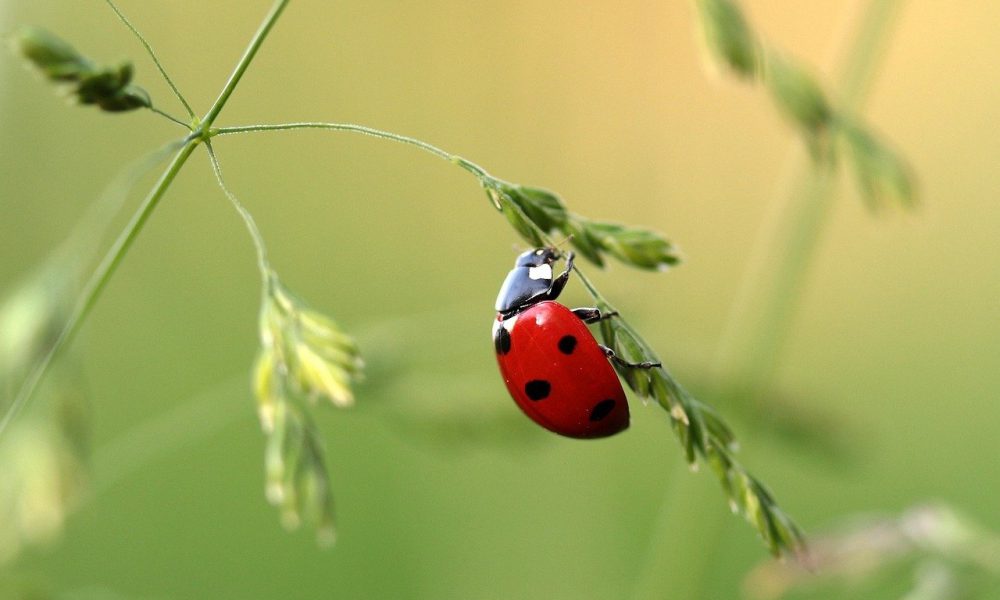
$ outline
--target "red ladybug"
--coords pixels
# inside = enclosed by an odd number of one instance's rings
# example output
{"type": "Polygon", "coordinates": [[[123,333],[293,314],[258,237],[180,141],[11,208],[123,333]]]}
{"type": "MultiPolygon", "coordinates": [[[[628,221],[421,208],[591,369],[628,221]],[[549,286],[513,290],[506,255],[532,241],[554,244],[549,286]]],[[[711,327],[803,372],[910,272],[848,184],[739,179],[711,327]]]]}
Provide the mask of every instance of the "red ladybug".
{"type": "Polygon", "coordinates": [[[497,315],[493,328],[493,340],[500,370],[511,396],[526,415],[543,427],[561,435],[574,438],[597,438],[611,436],[627,428],[629,424],[629,411],[624,391],[608,358],[628,367],[649,368],[660,365],[652,363],[628,363],[617,357],[610,349],[599,344],[585,325],[617,315],[612,313],[601,314],[597,308],[570,309],[555,301],[567,282],[573,265],[573,252],[567,253],[565,270],[557,277],[553,277],[552,264],[561,257],[555,249],[539,248],[521,254],[501,287],[496,304],[497,315]]]}

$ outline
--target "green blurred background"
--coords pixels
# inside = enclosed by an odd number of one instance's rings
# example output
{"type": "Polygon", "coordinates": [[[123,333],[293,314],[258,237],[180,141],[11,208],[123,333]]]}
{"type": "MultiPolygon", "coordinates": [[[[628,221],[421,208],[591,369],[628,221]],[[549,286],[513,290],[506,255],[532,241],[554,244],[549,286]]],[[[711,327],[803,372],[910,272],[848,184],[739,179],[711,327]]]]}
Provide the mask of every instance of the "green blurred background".
{"type": "MultiPolygon", "coordinates": [[[[259,290],[251,243],[199,152],[173,186],[76,340],[91,399],[94,456],[91,493],[56,544],[30,550],[0,574],[17,586],[143,598],[615,598],[631,596],[651,570],[671,576],[705,568],[693,590],[665,589],[662,597],[736,598],[747,571],[767,557],[754,532],[728,510],[711,474],[686,475],[664,411],[633,401],[632,429],[612,439],[587,443],[556,438],[520,416],[497,375],[488,334],[496,290],[521,243],[466,173],[414,149],[344,133],[296,132],[218,139],[215,145],[230,185],[256,216],[284,282],[358,336],[370,368],[353,411],[317,410],[327,447],[338,515],[338,543],[320,551],[308,532],[285,533],[263,495],[262,440],[246,380],[255,350],[259,290]],[[657,528],[664,513],[683,507],[695,497],[676,532],[657,528]]],[[[355,122],[414,136],[466,157],[508,180],[557,190],[575,213],[656,228],[681,246],[686,263],[667,274],[589,268],[597,284],[695,391],[709,388],[717,347],[751,247],[801,142],[762,90],[706,70],[692,7],[686,2],[339,2],[293,1],[217,125],[313,120],[355,122]]],[[[809,534],[859,513],[896,513],[921,502],[939,500],[998,530],[1000,272],[998,268],[1000,83],[997,73],[999,4],[910,2],[901,10],[864,114],[910,159],[920,179],[920,210],[871,215],[845,173],[781,359],[777,383],[800,410],[827,415],[842,445],[835,455],[746,427],[737,407],[720,405],[741,437],[743,459],[809,534]]],[[[11,291],[60,242],[121,166],[180,134],[179,128],[146,112],[112,116],[71,106],[6,52],[0,54],[0,291],[11,291]]],[[[269,5],[269,1],[157,2],[122,0],[121,7],[145,34],[196,110],[207,109],[269,5]]],[[[0,5],[0,32],[23,23],[43,25],[99,60],[135,59],[138,79],[162,108],[181,114],[140,47],[102,2],[4,0],[0,5]]],[[[743,2],[761,33],[830,80],[863,2],[743,2]]],[[[569,305],[589,302],[581,286],[572,283],[563,298],[569,305]]],[[[820,597],[853,597],[841,587],[820,597]]]]}

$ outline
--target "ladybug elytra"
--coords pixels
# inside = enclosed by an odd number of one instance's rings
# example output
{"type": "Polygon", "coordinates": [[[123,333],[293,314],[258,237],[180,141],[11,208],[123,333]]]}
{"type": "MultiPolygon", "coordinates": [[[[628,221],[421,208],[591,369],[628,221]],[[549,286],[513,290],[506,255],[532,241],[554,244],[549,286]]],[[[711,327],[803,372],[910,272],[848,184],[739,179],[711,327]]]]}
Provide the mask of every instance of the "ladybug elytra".
{"type": "Polygon", "coordinates": [[[649,368],[660,365],[653,363],[628,363],[617,357],[611,349],[599,344],[585,325],[614,316],[618,313],[602,313],[596,308],[570,309],[555,301],[567,282],[573,267],[573,252],[567,253],[565,271],[554,277],[552,266],[561,256],[554,248],[539,248],[522,253],[502,285],[496,303],[497,316],[493,326],[493,341],[501,374],[512,397],[525,414],[541,426],[554,432],[571,438],[597,438],[611,436],[627,428],[629,424],[629,410],[623,388],[608,358],[628,367],[649,368]]]}

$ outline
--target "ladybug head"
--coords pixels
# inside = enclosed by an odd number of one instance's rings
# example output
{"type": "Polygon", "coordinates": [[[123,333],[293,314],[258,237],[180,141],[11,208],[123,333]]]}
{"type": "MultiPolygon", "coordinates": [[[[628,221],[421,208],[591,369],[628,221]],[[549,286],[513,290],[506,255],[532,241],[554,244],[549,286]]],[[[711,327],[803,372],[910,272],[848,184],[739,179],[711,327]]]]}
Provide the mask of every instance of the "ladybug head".
{"type": "Polygon", "coordinates": [[[563,257],[557,249],[545,247],[526,251],[517,258],[514,268],[509,272],[500,290],[495,307],[497,311],[506,317],[544,300],[554,300],[562,290],[566,277],[561,275],[558,284],[554,278],[552,264],[563,257]]]}
{"type": "Polygon", "coordinates": [[[535,267],[552,264],[561,257],[560,253],[555,248],[537,248],[525,252],[519,255],[515,263],[515,267],[535,267]]]}

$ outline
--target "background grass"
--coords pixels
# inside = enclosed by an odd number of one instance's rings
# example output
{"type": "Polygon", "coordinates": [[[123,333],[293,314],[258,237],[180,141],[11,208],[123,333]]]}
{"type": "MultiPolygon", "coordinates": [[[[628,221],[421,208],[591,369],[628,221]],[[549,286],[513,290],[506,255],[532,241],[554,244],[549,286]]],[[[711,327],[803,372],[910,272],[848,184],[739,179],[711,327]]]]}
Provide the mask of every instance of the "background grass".
{"type": "MultiPolygon", "coordinates": [[[[218,139],[215,144],[231,187],[255,213],[283,280],[358,336],[372,368],[353,412],[321,411],[339,517],[338,545],[319,552],[308,534],[286,535],[263,497],[260,436],[246,378],[256,346],[257,278],[250,239],[213,181],[206,159],[189,163],[123,265],[78,338],[93,401],[95,492],[57,546],[27,554],[6,575],[58,590],[107,590],[146,598],[254,597],[603,598],[627,596],[643,561],[652,525],[681,458],[661,408],[634,404],[631,431],[600,443],[572,442],[544,433],[518,414],[496,373],[487,333],[496,289],[514,258],[515,237],[465,173],[411,149],[346,134],[299,132],[218,139]]],[[[314,119],[357,122],[417,137],[468,157],[502,178],[559,190],[574,212],[658,228],[680,245],[687,263],[665,276],[609,268],[594,279],[683,379],[702,389],[745,258],[797,138],[775,113],[764,91],[705,75],[690,5],[680,2],[627,2],[600,9],[574,3],[328,2],[298,0],[287,10],[218,125],[314,119]]],[[[1000,331],[996,165],[1000,144],[990,127],[1000,119],[1000,90],[994,70],[1000,9],[987,4],[907,4],[865,114],[909,156],[920,178],[924,205],[916,214],[869,215],[846,180],[812,272],[779,372],[779,384],[798,406],[832,412],[849,450],[836,460],[738,428],[747,462],[809,533],[856,512],[897,510],[939,498],[998,530],[995,508],[1000,331]]],[[[66,105],[6,52],[0,58],[0,288],[11,288],[58,243],[118,168],[181,130],[149,114],[110,116],[66,105]]],[[[162,3],[123,1],[121,6],[147,37],[197,110],[209,106],[269,2],[162,3]]],[[[178,115],[142,50],[102,3],[9,0],[0,6],[0,31],[21,23],[43,24],[97,59],[135,58],[139,84],[178,115]]],[[[850,26],[855,2],[745,2],[761,33],[822,71],[850,26]]],[[[728,516],[703,597],[734,598],[743,574],[766,555],[750,529],[728,516]]],[[[693,545],[713,511],[727,510],[710,476],[695,476],[719,503],[694,510],[675,543],[693,545]]],[[[588,302],[578,283],[565,293],[568,304],[588,302]]]]}

